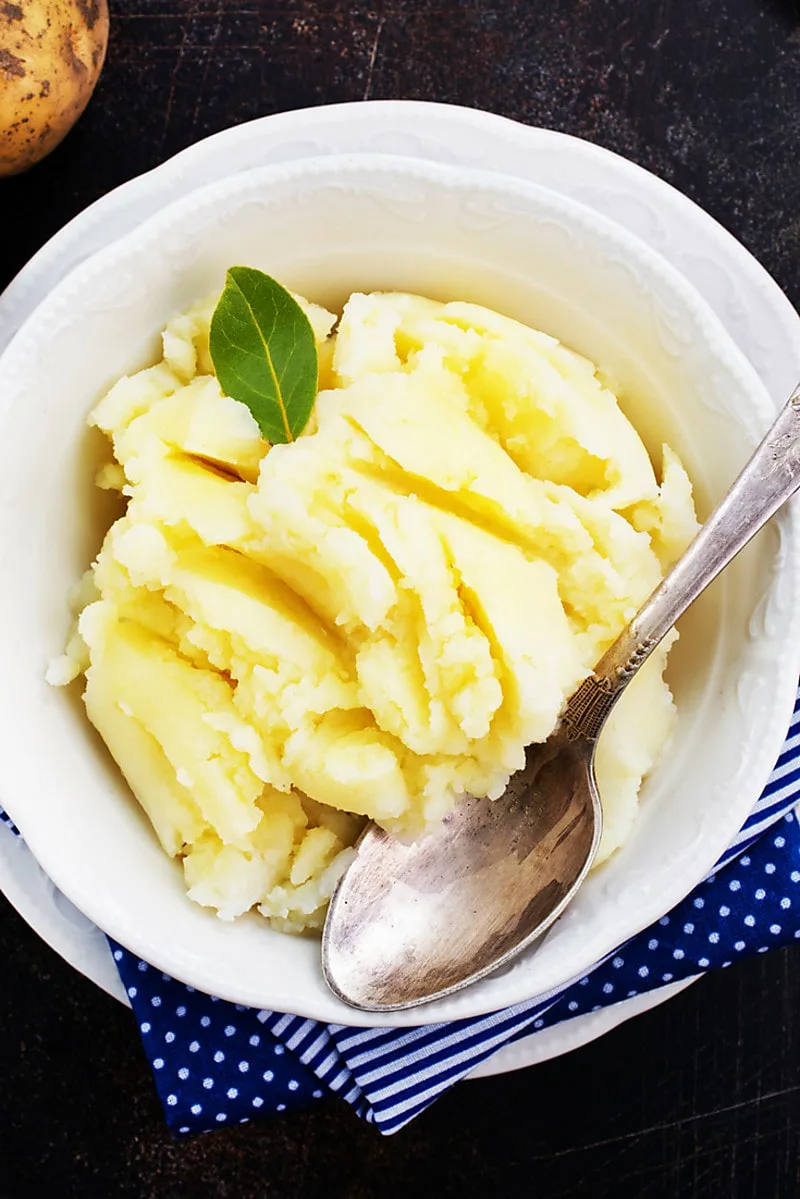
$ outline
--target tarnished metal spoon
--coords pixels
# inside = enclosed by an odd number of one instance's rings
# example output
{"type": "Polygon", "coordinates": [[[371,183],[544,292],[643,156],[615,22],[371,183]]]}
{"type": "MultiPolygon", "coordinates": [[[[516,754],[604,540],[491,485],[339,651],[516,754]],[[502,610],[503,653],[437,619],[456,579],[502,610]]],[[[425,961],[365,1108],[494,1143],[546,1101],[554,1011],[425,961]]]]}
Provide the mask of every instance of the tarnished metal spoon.
{"type": "Polygon", "coordinates": [[[322,966],[327,984],[346,1004],[369,1011],[394,1011],[429,1002],[472,984],[512,959],[542,934],[570,902],[589,870],[599,842],[602,814],[594,773],[595,745],[610,711],[634,675],[684,611],[800,486],[800,386],[791,397],[746,467],[680,559],[567,703],[558,728],[546,742],[528,748],[525,767],[511,778],[505,795],[494,802],[466,796],[440,826],[412,845],[399,842],[375,825],[368,826],[358,843],[358,854],[333,894],[322,938],[322,966]]]}

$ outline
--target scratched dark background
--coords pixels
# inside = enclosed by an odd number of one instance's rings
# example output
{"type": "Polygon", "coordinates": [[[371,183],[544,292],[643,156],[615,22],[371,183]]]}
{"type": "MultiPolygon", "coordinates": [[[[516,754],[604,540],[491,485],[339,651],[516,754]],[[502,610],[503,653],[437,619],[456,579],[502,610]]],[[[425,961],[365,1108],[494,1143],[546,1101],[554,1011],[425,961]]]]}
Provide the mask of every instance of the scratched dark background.
{"type": "MultiPolygon", "coordinates": [[[[0,1197],[22,1199],[48,1191],[59,1196],[309,1197],[494,1196],[739,1199],[797,1199],[800,1187],[800,952],[757,958],[702,981],[671,1002],[568,1057],[506,1077],[461,1085],[395,1138],[383,1139],[336,1100],[304,1113],[175,1145],[165,1131],[153,1085],[129,1013],[71,970],[0,899],[0,956],[4,989],[0,1015],[0,1197]]],[[[800,223],[797,186],[800,155],[800,12],[791,0],[401,0],[361,4],[351,0],[115,0],[108,62],[90,109],[61,147],[28,175],[0,183],[0,288],[52,233],[95,198],[209,133],[257,116],[303,106],[373,98],[416,98],[465,104],[582,136],[629,157],[667,179],[706,207],[756,254],[798,304],[800,300],[800,223]]]]}

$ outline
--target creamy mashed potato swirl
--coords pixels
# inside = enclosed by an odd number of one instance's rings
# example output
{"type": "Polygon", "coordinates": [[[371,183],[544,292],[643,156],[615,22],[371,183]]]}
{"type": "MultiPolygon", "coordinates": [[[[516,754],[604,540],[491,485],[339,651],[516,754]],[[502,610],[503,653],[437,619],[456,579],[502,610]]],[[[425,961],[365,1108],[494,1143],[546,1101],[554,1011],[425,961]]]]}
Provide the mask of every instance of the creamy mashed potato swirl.
{"type": "MultiPolygon", "coordinates": [[[[97,482],[123,492],[127,509],[110,530],[81,594],[78,628],[48,677],[62,684],[84,672],[86,710],[146,812],[166,852],[182,860],[190,897],[229,919],[255,907],[276,926],[293,931],[318,926],[365,817],[402,836],[419,836],[467,791],[496,798],[524,759],[524,747],[551,734],[565,699],[588,673],[697,530],[690,483],[676,455],[664,446],[659,483],[643,443],[592,365],[548,336],[483,308],[401,294],[352,295],[341,317],[305,304],[319,344],[321,388],[308,429],[294,443],[269,447],[247,408],[221,393],[207,349],[211,302],[173,319],[164,332],[162,361],[116,383],[90,418],[110,438],[114,455],[97,482]]],[[[598,746],[597,770],[605,821],[598,863],[622,844],[635,818],[639,788],[670,732],[675,710],[663,673],[671,638],[648,661],[615,710],[598,746]]]]}

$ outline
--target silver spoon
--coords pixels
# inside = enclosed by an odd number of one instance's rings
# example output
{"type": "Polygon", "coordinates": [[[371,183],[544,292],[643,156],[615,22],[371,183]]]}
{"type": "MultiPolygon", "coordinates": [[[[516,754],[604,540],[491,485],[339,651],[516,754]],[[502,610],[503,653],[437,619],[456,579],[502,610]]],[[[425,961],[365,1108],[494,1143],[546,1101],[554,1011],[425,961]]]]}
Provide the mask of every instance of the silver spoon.
{"type": "Polygon", "coordinates": [[[594,771],[595,744],[614,704],[647,658],[686,609],[800,486],[800,385],[734,484],[682,556],[567,703],[558,728],[546,742],[528,747],[525,767],[512,777],[503,798],[492,801],[466,796],[440,826],[414,844],[402,844],[375,825],[369,825],[359,841],[357,855],[333,894],[323,933],[322,962],[324,976],[333,993],[350,1005],[368,1011],[397,1011],[435,1000],[469,985],[507,963],[543,933],[571,901],[591,866],[600,838],[602,815],[594,771]]]}

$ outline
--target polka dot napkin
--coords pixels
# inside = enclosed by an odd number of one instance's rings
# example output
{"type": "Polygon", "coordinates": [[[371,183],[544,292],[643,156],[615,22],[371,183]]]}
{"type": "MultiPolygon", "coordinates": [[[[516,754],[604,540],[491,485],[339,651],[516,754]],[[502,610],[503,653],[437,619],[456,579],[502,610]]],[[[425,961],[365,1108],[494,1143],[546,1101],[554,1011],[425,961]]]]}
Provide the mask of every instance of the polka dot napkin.
{"type": "Polygon", "coordinates": [[[321,1023],[286,1014],[246,1008],[215,999],[171,979],[112,942],[113,955],[133,1009],[170,1128],[180,1136],[289,1111],[336,1093],[383,1133],[395,1132],[505,1044],[554,1024],[714,968],[726,968],[736,960],[800,939],[800,826],[793,809],[800,799],[800,691],[784,748],[767,785],[746,824],[713,873],[676,908],[567,988],[483,1017],[408,1029],[362,1029],[321,1023]]]}

